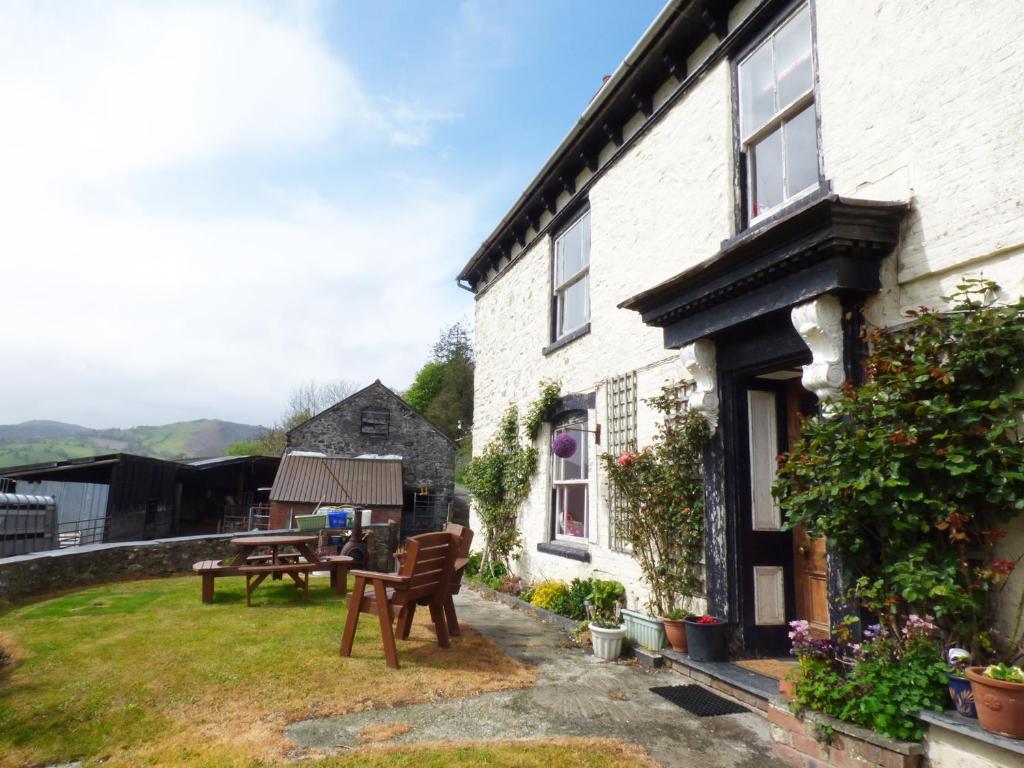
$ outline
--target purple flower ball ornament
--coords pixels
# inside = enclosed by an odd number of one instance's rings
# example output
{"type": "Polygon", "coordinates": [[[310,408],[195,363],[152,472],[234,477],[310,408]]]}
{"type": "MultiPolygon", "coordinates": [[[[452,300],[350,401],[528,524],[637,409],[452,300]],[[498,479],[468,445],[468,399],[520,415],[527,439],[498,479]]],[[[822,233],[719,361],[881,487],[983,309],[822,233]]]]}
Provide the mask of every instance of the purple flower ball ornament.
{"type": "Polygon", "coordinates": [[[567,459],[575,455],[578,447],[577,440],[571,433],[564,432],[555,436],[552,442],[552,452],[560,458],[567,459]]]}

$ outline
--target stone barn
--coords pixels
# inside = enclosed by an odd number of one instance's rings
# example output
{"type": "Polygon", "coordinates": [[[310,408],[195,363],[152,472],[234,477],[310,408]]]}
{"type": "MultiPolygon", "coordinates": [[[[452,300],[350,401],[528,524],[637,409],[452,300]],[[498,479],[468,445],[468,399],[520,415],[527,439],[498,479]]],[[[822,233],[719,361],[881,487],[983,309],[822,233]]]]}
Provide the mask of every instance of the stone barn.
{"type": "Polygon", "coordinates": [[[320,452],[332,457],[401,457],[403,497],[401,530],[404,537],[444,526],[453,499],[456,446],[446,435],[379,380],[314,416],[287,433],[288,450],[320,452]]]}

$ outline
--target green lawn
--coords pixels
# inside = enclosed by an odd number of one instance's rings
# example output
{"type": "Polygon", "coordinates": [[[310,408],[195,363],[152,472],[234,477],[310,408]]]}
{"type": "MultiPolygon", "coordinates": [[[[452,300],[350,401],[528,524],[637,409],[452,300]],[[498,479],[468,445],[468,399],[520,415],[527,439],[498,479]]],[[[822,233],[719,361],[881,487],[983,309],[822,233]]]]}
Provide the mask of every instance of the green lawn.
{"type": "MultiPolygon", "coordinates": [[[[300,603],[297,588],[283,582],[265,582],[254,595],[254,606],[246,609],[242,579],[218,579],[216,603],[202,605],[198,577],[111,584],[0,612],[0,644],[14,655],[14,663],[0,674],[0,766],[42,765],[81,758],[85,765],[170,765],[251,766],[283,764],[289,744],[282,736],[284,725],[297,719],[442,698],[473,696],[477,692],[532,685],[536,673],[504,655],[498,647],[470,629],[447,651],[438,648],[421,610],[411,640],[398,645],[402,670],[390,670],[384,665],[376,620],[363,616],[352,659],[339,658],[338,649],[345,612],[343,601],[332,593],[323,577],[312,580],[309,605],[300,603]]],[[[359,761],[332,758],[315,764],[335,766],[415,765],[640,765],[635,754],[622,752],[624,762],[588,762],[608,753],[607,748],[565,744],[503,745],[499,743],[474,748],[383,751],[373,747],[359,761]]]]}

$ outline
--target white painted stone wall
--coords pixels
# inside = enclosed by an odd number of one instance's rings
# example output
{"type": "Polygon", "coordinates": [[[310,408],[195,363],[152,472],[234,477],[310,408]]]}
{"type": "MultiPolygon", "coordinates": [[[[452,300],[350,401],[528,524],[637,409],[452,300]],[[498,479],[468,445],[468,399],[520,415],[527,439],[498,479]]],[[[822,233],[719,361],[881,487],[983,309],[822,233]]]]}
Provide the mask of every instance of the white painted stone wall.
{"type": "MultiPolygon", "coordinates": [[[[984,275],[1001,282],[1004,298],[1024,293],[1024,46],[1024,18],[1014,3],[985,1],[819,0],[815,3],[822,144],[825,174],[839,194],[869,199],[912,201],[913,207],[897,250],[883,265],[883,291],[868,303],[868,320],[885,326],[903,321],[902,309],[937,304],[963,274],[984,275]]],[[[664,383],[683,376],[676,354],[663,349],[661,331],[644,327],[636,313],[615,308],[619,302],[713,255],[733,231],[731,74],[728,62],[721,62],[591,188],[591,333],[546,357],[541,351],[550,340],[551,240],[546,237],[515,259],[508,271],[481,292],[476,305],[477,380],[474,446],[483,447],[509,401],[525,407],[536,397],[540,379],[559,379],[565,392],[598,392],[589,427],[605,422],[605,380],[638,369],[641,398],[656,393],[664,383]]],[[[550,507],[548,435],[543,434],[541,466],[520,522],[525,544],[519,572],[533,579],[596,575],[619,578],[627,586],[631,607],[647,598],[633,560],[609,549],[606,491],[592,448],[590,470],[592,536],[590,565],[536,551],[536,544],[548,539],[550,507]]],[[[651,439],[655,425],[653,414],[640,404],[640,445],[651,439]]],[[[734,28],[754,4],[746,1],[730,15],[734,28]]],[[[1004,545],[1024,552],[1023,529],[1004,545]]],[[[673,89],[668,82],[654,97],[657,107],[673,89]]],[[[710,40],[690,61],[702,60],[714,46],[710,40]]],[[[601,152],[602,159],[613,154],[611,144],[601,152]]],[[[633,120],[627,136],[643,121],[633,120]]]]}
{"type": "Polygon", "coordinates": [[[933,726],[929,728],[926,740],[926,755],[929,768],[1024,768],[1024,757],[1002,748],[966,737],[953,731],[942,729],[933,726]]]}

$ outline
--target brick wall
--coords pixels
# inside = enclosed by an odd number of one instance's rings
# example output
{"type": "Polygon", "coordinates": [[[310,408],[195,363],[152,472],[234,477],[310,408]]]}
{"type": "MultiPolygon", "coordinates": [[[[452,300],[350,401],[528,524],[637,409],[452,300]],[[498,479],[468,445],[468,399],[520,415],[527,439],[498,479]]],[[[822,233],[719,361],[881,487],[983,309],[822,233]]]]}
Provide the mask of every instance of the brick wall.
{"type": "MultiPolygon", "coordinates": [[[[288,528],[293,516],[313,514],[319,505],[311,503],[307,504],[284,502],[270,502],[269,524],[270,528],[288,528]]],[[[390,522],[401,525],[402,509],[398,507],[376,507],[371,509],[371,523],[385,525],[390,522]]]]}
{"type": "Polygon", "coordinates": [[[779,699],[769,703],[768,716],[773,752],[780,761],[791,768],[916,768],[922,764],[923,746],[919,743],[892,741],[867,730],[815,713],[809,713],[806,718],[796,717],[779,699]],[[821,734],[823,729],[831,729],[831,735],[825,740],[821,734]]]}

